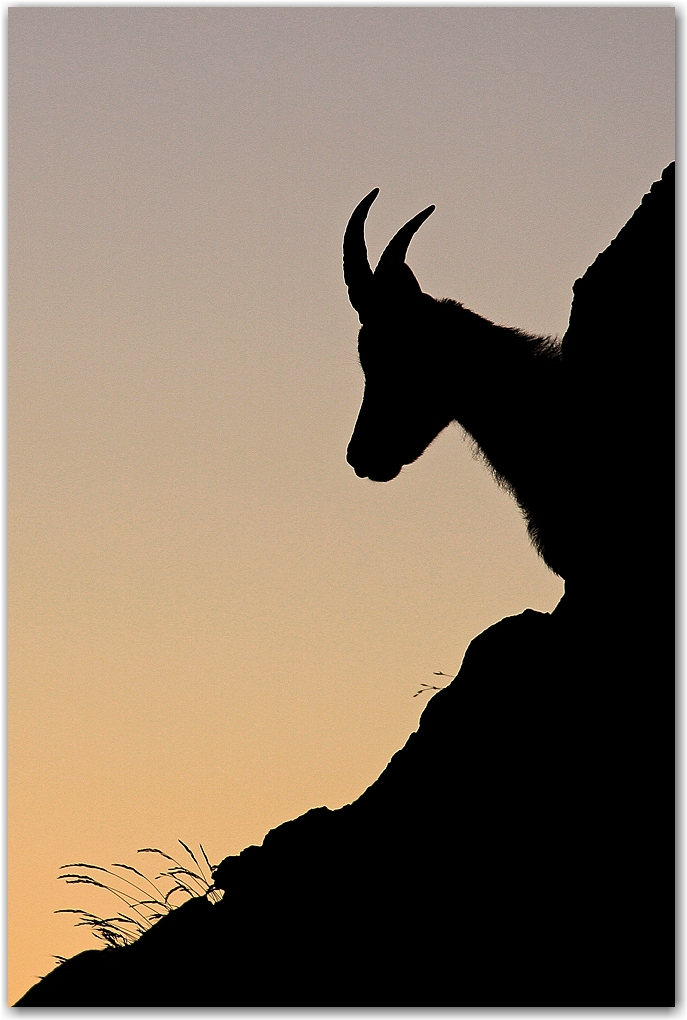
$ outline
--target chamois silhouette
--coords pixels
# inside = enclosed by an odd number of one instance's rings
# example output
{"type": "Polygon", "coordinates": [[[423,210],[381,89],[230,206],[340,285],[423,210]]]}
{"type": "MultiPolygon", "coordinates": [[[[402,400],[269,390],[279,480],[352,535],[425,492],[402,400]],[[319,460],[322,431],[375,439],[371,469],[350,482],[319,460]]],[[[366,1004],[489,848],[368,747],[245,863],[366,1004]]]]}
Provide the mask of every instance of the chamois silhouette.
{"type": "Polygon", "coordinates": [[[263,843],[224,859],[214,873],[215,886],[227,892],[219,905],[198,898],[173,911],[130,947],[80,953],[30,989],[17,1005],[452,1006],[670,1006],[674,1001],[674,806],[672,584],[673,167],[669,167],[625,227],[576,284],[569,327],[561,344],[494,325],[457,304],[423,295],[404,259],[410,238],[430,209],[411,220],[390,243],[373,275],[367,261],[362,225],[376,192],[364,199],[347,226],[344,250],[346,283],[362,321],[359,350],[367,387],[348,455],[358,474],[383,482],[417,458],[453,417],[461,423],[523,509],[531,534],[547,563],[565,577],[565,595],[551,615],[528,610],[494,624],[470,643],[457,677],[428,702],[418,727],[375,782],[352,803],[335,810],[319,807],[268,832],[263,843]]]}
{"type": "Polygon", "coordinates": [[[344,275],[351,303],[360,316],[359,357],[365,376],[365,394],[346,457],[359,476],[382,482],[395,478],[403,466],[413,463],[452,420],[460,422],[500,483],[513,494],[525,518],[533,544],[551,569],[567,580],[627,568],[642,541],[628,521],[628,485],[633,477],[639,480],[631,499],[643,500],[650,519],[642,521],[641,533],[651,527],[651,499],[645,498],[654,459],[642,443],[669,425],[671,408],[665,397],[673,368],[674,306],[674,162],[607,250],[575,285],[569,328],[561,342],[495,324],[451,299],[438,300],[423,292],[404,258],[413,235],[436,207],[430,206],[406,223],[390,241],[373,273],[367,258],[363,224],[379,190],[374,188],[357,206],[345,231],[343,249],[344,275]]]}

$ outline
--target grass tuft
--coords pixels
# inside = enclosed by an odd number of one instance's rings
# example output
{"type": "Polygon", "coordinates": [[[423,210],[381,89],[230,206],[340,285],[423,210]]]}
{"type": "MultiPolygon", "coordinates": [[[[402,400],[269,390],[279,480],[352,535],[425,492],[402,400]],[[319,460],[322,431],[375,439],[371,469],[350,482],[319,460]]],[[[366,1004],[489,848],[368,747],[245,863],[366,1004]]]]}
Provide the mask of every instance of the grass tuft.
{"type": "MultiPolygon", "coordinates": [[[[413,696],[414,698],[420,695],[428,693],[431,691],[437,691],[445,689],[445,686],[430,685],[426,683],[422,683],[420,689],[413,696]]],[[[434,676],[442,676],[451,677],[453,674],[447,674],[441,671],[434,671],[434,676]]]]}
{"type": "Polygon", "coordinates": [[[135,867],[125,864],[112,864],[111,869],[81,862],[62,866],[60,870],[73,869],[57,877],[69,884],[83,884],[105,890],[125,905],[125,910],[107,918],[82,909],[70,908],[59,909],[55,913],[72,913],[80,917],[75,926],[89,926],[96,937],[105,943],[107,948],[120,948],[132,944],[161,918],[191,898],[205,897],[214,905],[223,898],[223,890],[214,889],[212,876],[214,869],[200,843],[200,850],[205,866],[201,865],[190,847],[179,839],[181,846],[195,866],[195,870],[156,848],[141,848],[138,853],[155,854],[172,864],[152,879],[135,867]],[[131,872],[145,884],[139,884],[119,872],[131,872]],[[102,880],[88,872],[98,872],[103,876],[102,880]]]}

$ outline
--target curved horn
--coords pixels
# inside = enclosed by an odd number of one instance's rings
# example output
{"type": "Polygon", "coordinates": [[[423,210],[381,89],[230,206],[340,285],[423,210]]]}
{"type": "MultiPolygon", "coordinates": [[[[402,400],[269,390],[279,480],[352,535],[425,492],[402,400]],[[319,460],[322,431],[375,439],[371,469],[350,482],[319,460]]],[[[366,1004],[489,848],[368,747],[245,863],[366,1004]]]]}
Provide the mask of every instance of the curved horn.
{"type": "Polygon", "coordinates": [[[411,240],[414,234],[435,209],[435,205],[431,205],[419,213],[404,225],[394,236],[383,251],[375,272],[384,271],[390,268],[393,263],[403,263],[411,240]]]}
{"type": "Polygon", "coordinates": [[[346,228],[343,241],[343,265],[344,279],[348,289],[350,301],[354,309],[360,313],[361,309],[367,302],[373,283],[373,273],[368,260],[364,234],[364,224],[370,208],[380,191],[376,187],[360,202],[352,214],[346,228]]]}

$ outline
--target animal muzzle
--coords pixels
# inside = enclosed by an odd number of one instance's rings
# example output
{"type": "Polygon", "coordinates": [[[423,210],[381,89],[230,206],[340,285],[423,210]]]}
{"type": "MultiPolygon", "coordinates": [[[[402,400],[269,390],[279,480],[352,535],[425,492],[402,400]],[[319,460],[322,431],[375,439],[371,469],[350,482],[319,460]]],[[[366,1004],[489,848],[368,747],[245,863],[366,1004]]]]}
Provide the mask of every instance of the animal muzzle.
{"type": "Polygon", "coordinates": [[[378,482],[384,482],[389,481],[398,476],[404,464],[396,458],[392,459],[379,456],[369,450],[364,448],[363,444],[356,442],[355,434],[348,446],[347,455],[347,461],[353,468],[358,477],[365,478],[378,482]]]}

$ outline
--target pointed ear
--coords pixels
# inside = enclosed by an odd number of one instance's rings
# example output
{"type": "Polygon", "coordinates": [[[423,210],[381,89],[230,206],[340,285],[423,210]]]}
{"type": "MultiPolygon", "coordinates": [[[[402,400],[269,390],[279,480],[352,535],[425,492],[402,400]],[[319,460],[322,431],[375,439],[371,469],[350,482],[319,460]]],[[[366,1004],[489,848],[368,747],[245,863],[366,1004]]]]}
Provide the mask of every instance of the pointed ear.
{"type": "Polygon", "coordinates": [[[393,296],[402,301],[412,300],[422,294],[420,285],[410,267],[404,262],[398,262],[377,267],[374,276],[375,285],[378,291],[393,296]]]}
{"type": "Polygon", "coordinates": [[[387,296],[404,304],[411,302],[422,294],[420,286],[412,271],[405,262],[405,258],[409,244],[414,234],[434,210],[435,206],[431,205],[411,219],[396,233],[383,252],[374,274],[375,285],[387,296]]]}

